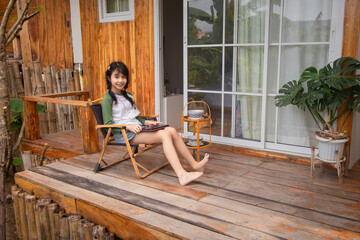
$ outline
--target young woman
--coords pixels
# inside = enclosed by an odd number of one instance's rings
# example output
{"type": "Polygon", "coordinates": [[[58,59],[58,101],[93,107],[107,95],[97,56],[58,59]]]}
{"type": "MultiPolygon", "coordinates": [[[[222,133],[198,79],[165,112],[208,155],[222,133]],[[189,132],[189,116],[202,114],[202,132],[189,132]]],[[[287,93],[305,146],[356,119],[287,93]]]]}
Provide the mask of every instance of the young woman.
{"type": "MultiPolygon", "coordinates": [[[[181,185],[185,185],[197,179],[203,175],[204,167],[208,161],[209,155],[206,153],[202,161],[196,162],[183,141],[175,129],[171,127],[167,127],[163,130],[159,130],[154,132],[142,132],[142,125],[157,126],[162,124],[161,122],[145,120],[139,117],[140,112],[136,107],[134,103],[134,99],[131,94],[126,92],[129,82],[129,72],[127,67],[121,62],[112,62],[109,66],[105,74],[108,91],[104,96],[101,104],[103,113],[104,124],[127,124],[127,137],[131,143],[138,143],[147,144],[162,143],[164,152],[176,174],[181,185]],[[193,170],[193,172],[189,172],[185,171],[179,160],[177,153],[179,153],[189,164],[193,170]]],[[[114,130],[113,134],[116,142],[124,143],[124,139],[122,135],[119,131],[114,130]]]]}

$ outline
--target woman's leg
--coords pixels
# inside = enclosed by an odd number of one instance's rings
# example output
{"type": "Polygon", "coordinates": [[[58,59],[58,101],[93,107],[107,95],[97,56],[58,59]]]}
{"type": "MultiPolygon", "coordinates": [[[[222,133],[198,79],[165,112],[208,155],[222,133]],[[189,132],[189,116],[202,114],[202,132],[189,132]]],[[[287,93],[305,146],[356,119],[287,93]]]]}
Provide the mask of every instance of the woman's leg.
{"type": "Polygon", "coordinates": [[[185,185],[199,178],[204,173],[200,172],[186,172],[182,166],[177,155],[172,138],[171,134],[167,131],[163,130],[161,130],[154,132],[143,132],[136,135],[130,142],[135,143],[152,144],[162,142],[163,146],[164,153],[170,163],[176,174],[178,178],[181,185],[185,185]]]}
{"type": "Polygon", "coordinates": [[[173,127],[168,127],[164,129],[164,130],[169,132],[172,138],[175,147],[177,151],[189,164],[192,168],[194,170],[203,172],[205,164],[208,162],[209,155],[206,153],[203,159],[199,162],[196,161],[193,157],[189,150],[186,146],[184,142],[177,132],[173,127]]]}

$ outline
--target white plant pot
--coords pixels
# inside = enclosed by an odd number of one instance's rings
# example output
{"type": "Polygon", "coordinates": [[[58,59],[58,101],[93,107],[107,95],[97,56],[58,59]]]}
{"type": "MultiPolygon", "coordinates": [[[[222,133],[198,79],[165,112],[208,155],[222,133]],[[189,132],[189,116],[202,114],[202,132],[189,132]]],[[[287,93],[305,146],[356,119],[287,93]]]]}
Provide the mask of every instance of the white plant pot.
{"type": "Polygon", "coordinates": [[[339,140],[333,140],[325,138],[315,135],[316,139],[318,143],[319,154],[318,157],[322,160],[330,162],[336,162],[335,152],[338,151],[339,156],[340,160],[342,159],[343,155],[344,146],[345,144],[348,140],[348,138],[339,140]]]}

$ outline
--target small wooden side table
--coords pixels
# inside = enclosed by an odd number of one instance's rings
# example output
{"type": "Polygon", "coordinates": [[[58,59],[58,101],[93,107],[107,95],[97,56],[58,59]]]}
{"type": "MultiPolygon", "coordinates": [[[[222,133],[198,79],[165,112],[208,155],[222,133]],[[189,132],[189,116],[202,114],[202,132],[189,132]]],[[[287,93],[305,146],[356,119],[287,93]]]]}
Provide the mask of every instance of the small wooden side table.
{"type": "Polygon", "coordinates": [[[192,149],[193,151],[193,155],[195,155],[195,150],[197,154],[196,160],[199,162],[200,160],[200,150],[204,148],[209,148],[209,156],[211,153],[211,114],[210,107],[203,101],[191,101],[186,104],[183,110],[182,114],[181,135],[182,136],[184,132],[183,128],[184,124],[184,122],[192,123],[193,125],[193,135],[197,135],[197,144],[196,146],[192,146],[188,144],[188,141],[186,142],[185,143],[188,149],[192,149]],[[205,105],[207,107],[208,111],[208,115],[203,115],[202,118],[195,119],[191,119],[188,115],[184,115],[184,111],[186,107],[187,106],[192,103],[201,103],[205,105]],[[199,142],[200,134],[200,124],[203,123],[208,123],[209,125],[209,141],[202,141],[202,145],[200,145],[200,140],[199,142]]]}
{"type": "Polygon", "coordinates": [[[322,173],[323,171],[323,164],[326,163],[333,165],[337,170],[340,185],[341,184],[343,183],[343,176],[347,176],[348,175],[349,157],[349,144],[345,143],[345,153],[341,160],[337,150],[335,154],[336,161],[329,161],[325,159],[320,158],[319,156],[315,156],[315,149],[314,145],[311,149],[311,160],[310,175],[313,179],[315,164],[319,162],[322,173]]]}

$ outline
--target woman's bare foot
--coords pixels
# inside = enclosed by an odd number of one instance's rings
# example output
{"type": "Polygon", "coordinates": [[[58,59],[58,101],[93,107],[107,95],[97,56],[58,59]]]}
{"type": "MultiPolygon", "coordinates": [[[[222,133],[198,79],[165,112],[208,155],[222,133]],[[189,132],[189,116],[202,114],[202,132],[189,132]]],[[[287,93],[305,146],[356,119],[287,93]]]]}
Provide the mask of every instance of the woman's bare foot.
{"type": "Polygon", "coordinates": [[[179,176],[179,180],[180,184],[184,186],[193,181],[201,177],[204,174],[201,172],[185,172],[183,175],[179,176]]]}
{"type": "Polygon", "coordinates": [[[209,154],[207,152],[204,157],[200,162],[196,163],[196,165],[192,167],[193,170],[199,172],[204,172],[204,167],[207,162],[208,162],[209,158],[209,154]]]}

